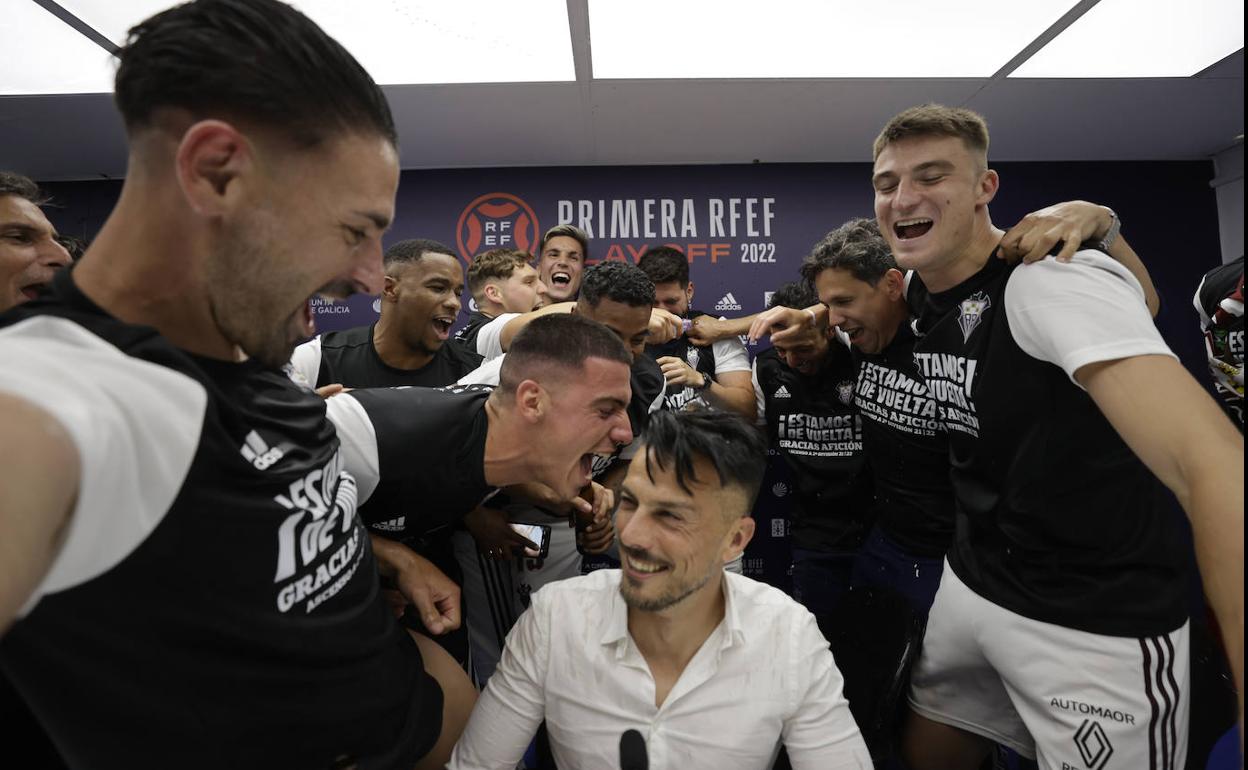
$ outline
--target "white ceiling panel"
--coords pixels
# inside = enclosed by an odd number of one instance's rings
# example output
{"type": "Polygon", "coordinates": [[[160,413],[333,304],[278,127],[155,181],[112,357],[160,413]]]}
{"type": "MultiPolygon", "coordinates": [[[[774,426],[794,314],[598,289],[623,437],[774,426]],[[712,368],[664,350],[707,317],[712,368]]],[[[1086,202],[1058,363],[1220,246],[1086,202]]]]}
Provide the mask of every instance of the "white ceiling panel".
{"type": "Polygon", "coordinates": [[[0,36],[3,52],[0,56],[0,95],[97,93],[111,91],[114,73],[112,57],[101,48],[37,4],[28,0],[6,0],[0,13],[0,36]]]}
{"type": "Polygon", "coordinates": [[[1009,75],[1016,78],[1101,78],[1186,77],[1196,74],[1244,47],[1244,0],[1102,0],[1063,32],[1009,75]]]}
{"type": "Polygon", "coordinates": [[[1074,6],[1074,0],[887,0],[653,0],[589,0],[594,78],[615,79],[684,78],[971,78],[991,76],[1074,6]]]}
{"type": "MultiPolygon", "coordinates": [[[[294,0],[294,4],[351,52],[379,84],[428,84],[567,81],[575,80],[566,0],[454,0],[294,0]]],[[[115,43],[123,44],[129,28],[157,12],[176,4],[167,0],[58,0],[62,6],[115,43]]]]}

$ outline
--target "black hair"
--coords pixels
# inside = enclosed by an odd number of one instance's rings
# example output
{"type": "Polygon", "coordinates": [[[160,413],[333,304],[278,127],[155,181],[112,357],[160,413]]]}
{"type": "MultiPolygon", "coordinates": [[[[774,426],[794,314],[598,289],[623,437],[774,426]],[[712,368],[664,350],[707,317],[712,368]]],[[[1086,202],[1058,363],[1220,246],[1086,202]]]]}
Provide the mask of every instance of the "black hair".
{"type": "Polygon", "coordinates": [[[584,301],[591,307],[597,307],[604,298],[625,304],[631,307],[653,306],[656,295],[654,283],[640,268],[635,265],[619,261],[604,261],[590,268],[585,272],[580,290],[580,299],[584,301]]]}
{"type": "Polygon", "coordinates": [[[398,263],[413,263],[419,261],[424,254],[429,253],[444,254],[459,260],[458,255],[449,247],[439,242],[429,239],[407,239],[395,243],[386,249],[383,259],[384,267],[389,268],[398,263]]]}
{"type": "Polygon", "coordinates": [[[709,481],[697,478],[694,468],[695,460],[700,456],[712,465],[722,486],[740,486],[747,494],[748,504],[741,513],[746,515],[752,508],[766,469],[766,445],[760,432],[737,414],[706,409],[696,409],[689,411],[660,411],[651,415],[643,438],[647,475],[654,481],[653,463],[662,472],[672,468],[678,484],[687,494],[693,494],[690,484],[709,481]]]}
{"type": "Polygon", "coordinates": [[[513,339],[500,367],[498,391],[508,395],[512,394],[522,381],[530,379],[540,382],[550,377],[553,370],[580,370],[588,358],[598,358],[619,362],[631,367],[633,358],[630,352],[618,336],[605,325],[573,313],[560,313],[539,316],[528,323],[513,339]]]}
{"type": "Polygon", "coordinates": [[[776,307],[783,307],[797,309],[804,309],[820,303],[812,286],[806,280],[785,283],[773,293],[768,303],[768,309],[776,307]]]}
{"type": "Polygon", "coordinates": [[[76,262],[82,257],[89,245],[89,243],[83,239],[72,235],[57,235],[55,239],[67,252],[73,261],[76,262]]]}
{"type": "Polygon", "coordinates": [[[394,122],[384,94],[356,59],[305,15],[279,0],[196,0],[165,10],[130,29],[126,45],[118,52],[119,64],[115,81],[115,101],[129,132],[150,125],[159,108],[183,108],[199,119],[211,117],[242,120],[281,130],[301,147],[314,147],[332,136],[351,133],[378,135],[398,146],[394,122]]]}
{"type": "Polygon", "coordinates": [[[12,195],[26,200],[37,206],[41,206],[47,203],[48,199],[35,182],[27,177],[13,172],[0,171],[0,197],[12,195]]]}
{"type": "Polygon", "coordinates": [[[813,285],[818,275],[826,269],[841,269],[849,271],[856,279],[874,286],[891,269],[896,269],[896,262],[874,219],[856,218],[848,221],[826,235],[816,244],[811,253],[804,260],[800,270],[803,279],[813,285]]]}
{"type": "Polygon", "coordinates": [[[689,286],[689,262],[685,254],[676,248],[668,246],[661,246],[647,250],[636,263],[656,285],[676,281],[683,290],[689,286]]]}

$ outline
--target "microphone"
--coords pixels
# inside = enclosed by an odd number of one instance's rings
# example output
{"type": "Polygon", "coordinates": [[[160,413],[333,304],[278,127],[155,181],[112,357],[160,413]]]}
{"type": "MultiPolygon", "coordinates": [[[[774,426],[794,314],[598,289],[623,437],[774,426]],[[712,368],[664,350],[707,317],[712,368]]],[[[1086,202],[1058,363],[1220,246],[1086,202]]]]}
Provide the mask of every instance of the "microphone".
{"type": "Polygon", "coordinates": [[[620,741],[620,770],[649,770],[648,755],[644,738],[637,729],[628,729],[622,735],[620,741]]]}

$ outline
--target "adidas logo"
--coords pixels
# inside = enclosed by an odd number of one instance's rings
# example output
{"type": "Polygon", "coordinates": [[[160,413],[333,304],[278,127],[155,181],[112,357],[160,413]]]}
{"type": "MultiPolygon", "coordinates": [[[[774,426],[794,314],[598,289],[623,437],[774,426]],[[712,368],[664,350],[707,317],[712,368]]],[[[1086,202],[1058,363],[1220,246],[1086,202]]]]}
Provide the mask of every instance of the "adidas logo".
{"type": "Polygon", "coordinates": [[[405,528],[405,516],[401,516],[396,518],[375,523],[369,526],[373,530],[389,532],[402,532],[405,528]]]}
{"type": "Polygon", "coordinates": [[[731,292],[727,292],[714,306],[714,310],[719,311],[739,311],[743,309],[731,292]]]}
{"type": "Polygon", "coordinates": [[[773,398],[791,398],[791,395],[786,386],[782,385],[781,384],[780,388],[773,393],[773,398]]]}
{"type": "Polygon", "coordinates": [[[284,451],[278,447],[270,448],[255,430],[248,433],[240,450],[240,454],[258,470],[265,470],[281,459],[284,455],[284,451]]]}

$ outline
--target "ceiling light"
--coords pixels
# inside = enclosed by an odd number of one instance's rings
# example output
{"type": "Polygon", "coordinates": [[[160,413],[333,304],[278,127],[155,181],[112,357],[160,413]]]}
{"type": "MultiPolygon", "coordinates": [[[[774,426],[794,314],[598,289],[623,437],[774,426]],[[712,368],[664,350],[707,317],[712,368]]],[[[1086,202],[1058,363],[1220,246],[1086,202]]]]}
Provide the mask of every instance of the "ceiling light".
{"type": "Polygon", "coordinates": [[[4,52],[0,60],[0,95],[96,93],[111,91],[114,74],[113,56],[34,2],[23,0],[6,3],[0,25],[4,40],[4,52]]]}
{"type": "Polygon", "coordinates": [[[1009,76],[1025,78],[1104,78],[1185,77],[1193,75],[1244,47],[1244,6],[1241,0],[1102,0],[1009,76]]]}
{"type": "MultiPolygon", "coordinates": [[[[293,5],[312,19],[353,54],[379,84],[416,84],[567,81],[575,80],[566,0],[455,0],[294,0],[293,5]]],[[[111,40],[122,46],[129,28],[153,14],[177,4],[168,0],[58,0],[63,7],[111,40]]]]}
{"type": "Polygon", "coordinates": [[[766,3],[747,0],[589,0],[594,78],[929,78],[990,77],[1073,7],[1075,0],[1029,0],[1025,3],[996,0],[893,0],[884,3],[879,0],[770,0],[766,3]]]}

